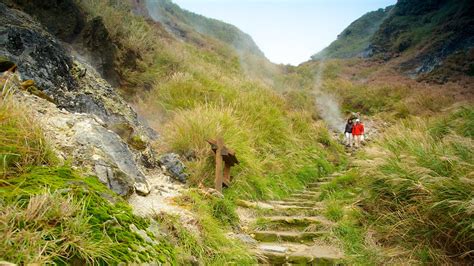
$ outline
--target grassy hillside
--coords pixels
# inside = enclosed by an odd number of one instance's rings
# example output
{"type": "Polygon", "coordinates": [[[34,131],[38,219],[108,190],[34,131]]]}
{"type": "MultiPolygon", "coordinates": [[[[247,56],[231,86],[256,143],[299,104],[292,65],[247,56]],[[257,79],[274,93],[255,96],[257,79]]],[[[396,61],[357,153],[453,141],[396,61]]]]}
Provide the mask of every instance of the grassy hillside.
{"type": "Polygon", "coordinates": [[[472,258],[472,250],[474,235],[472,224],[474,218],[472,214],[474,191],[472,180],[474,137],[472,128],[474,119],[474,110],[471,105],[433,119],[414,118],[395,125],[387,130],[385,134],[366,154],[361,161],[362,185],[367,193],[362,205],[372,219],[371,226],[379,232],[380,241],[388,245],[402,246],[424,263],[447,263],[453,256],[466,263],[472,258]]]}
{"type": "Polygon", "coordinates": [[[375,11],[369,12],[353,22],[339,34],[336,40],[334,41],[327,47],[320,52],[312,56],[313,60],[328,58],[350,58],[362,55],[363,51],[369,48],[374,33],[378,31],[381,24],[388,17],[393,6],[389,6],[389,7],[375,11]]]}
{"type": "MultiPolygon", "coordinates": [[[[134,216],[125,201],[113,195],[93,177],[84,176],[81,171],[57,162],[41,132],[25,111],[9,98],[0,98],[0,158],[2,162],[0,185],[0,232],[3,236],[0,259],[21,263],[88,263],[107,264],[156,262],[174,264],[190,264],[196,260],[207,265],[225,264],[252,265],[256,260],[240,242],[228,238],[225,233],[239,227],[235,203],[236,199],[256,199],[283,198],[316,178],[338,170],[349,170],[325,186],[320,198],[327,204],[321,214],[336,223],[333,232],[354,264],[410,263],[422,264],[461,263],[472,259],[472,190],[473,110],[472,79],[437,86],[421,83],[403,76],[382,62],[353,59],[312,60],[297,67],[277,67],[269,64],[243,35],[230,26],[185,11],[168,1],[156,1],[163,23],[135,13],[132,5],[127,2],[100,0],[76,0],[88,19],[101,16],[113,44],[118,48],[117,64],[123,83],[121,89],[138,111],[162,137],[153,146],[159,152],[175,152],[181,155],[188,168],[190,187],[213,186],[213,154],[206,140],[222,136],[228,147],[234,149],[240,164],[232,169],[232,186],[224,190],[224,198],[212,197],[195,188],[177,198],[175,203],[195,213],[196,232],[181,224],[178,216],[158,215],[146,219],[134,216]],[[378,122],[379,138],[349,163],[343,148],[333,137],[316,106],[320,94],[331,95],[342,110],[342,115],[355,111],[378,122]],[[243,38],[241,44],[234,44],[235,36],[243,38]],[[259,71],[249,76],[249,67],[259,71]],[[242,57],[242,51],[246,51],[249,60],[242,57]]],[[[341,55],[360,49],[367,40],[359,37],[366,22],[383,16],[381,10],[352,25],[341,41],[355,44],[349,49],[334,49],[334,55],[341,55]]]]}
{"type": "Polygon", "coordinates": [[[263,54],[249,35],[243,32],[233,25],[214,19],[205,17],[201,15],[190,12],[181,8],[170,0],[148,0],[144,2],[148,12],[153,19],[162,23],[179,37],[186,38],[195,31],[204,35],[213,37],[229,45],[241,53],[250,53],[259,56],[263,56],[263,54]]]}
{"type": "Polygon", "coordinates": [[[280,73],[279,68],[271,63],[264,55],[250,36],[234,26],[221,21],[190,12],[181,8],[169,0],[148,0],[136,5],[149,16],[159,23],[176,38],[184,40],[188,43],[201,49],[211,50],[223,58],[230,57],[237,57],[233,60],[238,60],[239,70],[249,78],[255,79],[268,84],[272,84],[272,78],[280,73]]]}
{"type": "MultiPolygon", "coordinates": [[[[378,140],[370,144],[366,151],[358,155],[353,168],[327,185],[323,199],[328,207],[324,213],[338,222],[338,226],[334,232],[354,264],[406,263],[415,264],[466,264],[472,258],[469,252],[472,248],[472,223],[471,202],[473,191],[470,174],[473,168],[472,161],[472,105],[474,97],[471,90],[472,79],[441,85],[422,83],[405,77],[393,69],[391,65],[359,59],[334,59],[322,61],[311,61],[290,70],[279,82],[293,87],[304,98],[314,94],[314,87],[319,75],[321,90],[334,95],[344,113],[361,111],[363,118],[377,119],[385,125],[376,129],[384,131],[378,140]]],[[[304,102],[300,100],[298,106],[307,106],[304,102]]],[[[295,95],[294,90],[287,93],[295,95]]]]}
{"type": "MultiPolygon", "coordinates": [[[[176,217],[159,216],[144,218],[134,215],[126,200],[118,196],[99,181],[97,177],[85,175],[80,169],[75,169],[68,164],[57,159],[41,129],[29,115],[28,111],[17,102],[15,94],[18,83],[15,76],[11,76],[7,79],[1,78],[0,83],[2,90],[0,97],[0,158],[2,163],[0,170],[0,260],[20,264],[88,264],[113,265],[123,263],[162,263],[172,265],[185,265],[195,259],[208,265],[232,262],[246,265],[254,263],[254,259],[241,243],[225,236],[226,215],[232,215],[231,210],[226,211],[226,202],[220,199],[207,199],[205,204],[198,204],[200,211],[194,226],[201,228],[197,232],[181,225],[176,217]],[[219,208],[219,216],[212,216],[213,210],[219,208]]],[[[195,192],[192,199],[204,201],[204,196],[195,192]]]]}
{"type": "Polygon", "coordinates": [[[238,54],[233,48],[209,37],[202,46],[191,42],[183,42],[163,30],[162,25],[132,13],[132,6],[124,3],[113,5],[104,0],[86,0],[77,2],[89,19],[101,16],[113,42],[117,45],[121,66],[131,59],[126,56],[133,53],[134,67],[119,69],[126,84],[125,89],[149,87],[149,91],[134,91],[136,106],[163,137],[156,145],[159,150],[177,152],[185,157],[191,175],[189,182],[192,187],[202,183],[212,187],[213,155],[205,139],[222,136],[229,147],[235,150],[241,164],[232,171],[233,185],[225,191],[226,199],[209,198],[197,191],[185,195],[177,202],[196,213],[195,226],[200,229],[198,234],[180,225],[175,217],[161,216],[146,219],[134,216],[125,201],[113,195],[93,177],[84,176],[81,171],[58,163],[48,153],[47,140],[43,140],[41,130],[30,123],[26,112],[12,102],[2,101],[1,128],[4,140],[1,146],[4,178],[0,186],[2,219],[2,260],[21,263],[93,263],[116,264],[123,261],[139,263],[152,262],[188,264],[193,259],[209,264],[237,263],[243,265],[254,264],[254,259],[240,242],[226,238],[224,232],[237,224],[234,201],[238,198],[267,198],[284,196],[318,176],[333,171],[338,164],[343,164],[345,159],[323,124],[312,119],[311,112],[293,108],[284,96],[271,89],[266,83],[247,78],[238,54]],[[62,204],[52,209],[53,202],[62,204]],[[49,248],[39,253],[40,246],[49,248]],[[16,256],[19,249],[24,256],[16,256]],[[154,230],[156,224],[160,232],[154,230]],[[161,232],[167,232],[163,238],[161,232]]]}
{"type": "MultiPolygon", "coordinates": [[[[228,193],[234,193],[244,197],[264,197],[285,195],[289,188],[300,187],[309,176],[297,174],[301,169],[307,167],[311,173],[320,174],[331,170],[334,166],[329,161],[337,164],[343,161],[336,146],[332,143],[324,126],[312,120],[311,112],[291,108],[284,97],[273,90],[264,83],[247,78],[235,52],[221,43],[219,47],[226,49],[225,56],[212,49],[213,43],[197,46],[192,43],[183,43],[173,38],[165,40],[154,24],[119,8],[109,5],[107,1],[91,0],[81,2],[84,9],[93,16],[102,15],[115,40],[143,54],[143,64],[151,64],[146,71],[158,71],[153,77],[153,88],[148,92],[137,97],[137,107],[152,124],[161,124],[157,129],[163,136],[163,142],[158,145],[160,149],[177,152],[182,155],[192,155],[187,163],[192,175],[191,182],[195,184],[212,182],[212,154],[205,140],[222,135],[227,145],[235,150],[241,164],[233,170],[234,184],[228,193]],[[130,23],[122,23],[123,19],[130,23]],[[168,64],[161,62],[173,62],[168,64]]],[[[137,78],[144,77],[145,73],[140,73],[137,78]]]]}
{"type": "Polygon", "coordinates": [[[311,61],[289,70],[279,81],[294,88],[286,94],[295,96],[294,103],[304,109],[314,105],[303,100],[314,95],[314,85],[320,75],[320,89],[335,96],[344,113],[361,111],[363,119],[379,120],[377,128],[367,127],[370,132],[377,130],[382,134],[354,159],[352,167],[325,187],[322,198],[327,207],[323,214],[338,223],[334,233],[353,264],[398,264],[402,263],[417,264],[467,264],[472,258],[469,252],[472,248],[472,201],[473,193],[471,172],[473,168],[472,162],[472,105],[474,97],[470,88],[472,80],[441,85],[423,83],[404,77],[389,65],[358,59],[335,59],[323,61],[311,61]]]}
{"type": "Polygon", "coordinates": [[[353,168],[339,176],[323,187],[322,201],[327,205],[324,214],[338,224],[332,232],[344,248],[350,264],[359,265],[401,264],[420,265],[469,265],[472,260],[473,219],[472,210],[473,186],[472,179],[473,137],[471,128],[473,119],[473,104],[452,109],[446,113],[431,118],[421,117],[413,117],[401,120],[389,127],[381,137],[357,155],[353,168]]]}
{"type": "Polygon", "coordinates": [[[239,53],[229,45],[214,38],[202,35],[203,43],[185,42],[164,30],[163,25],[133,13],[133,6],[123,2],[114,4],[104,0],[82,0],[77,2],[89,20],[101,15],[110,39],[117,48],[117,66],[123,82],[122,90],[133,95],[136,107],[163,136],[155,145],[161,152],[172,151],[182,155],[191,175],[189,182],[190,186],[204,185],[213,186],[213,154],[205,140],[222,136],[229,147],[235,150],[241,164],[232,170],[233,184],[225,193],[225,199],[208,198],[198,190],[185,195],[176,202],[195,213],[198,233],[178,223],[176,217],[160,216],[145,219],[135,216],[124,200],[115,196],[94,177],[84,176],[81,171],[59,163],[49,156],[47,141],[21,108],[12,102],[2,106],[2,138],[9,138],[2,141],[3,177],[1,184],[2,235],[1,260],[22,263],[90,263],[116,264],[120,262],[139,263],[153,262],[186,264],[193,260],[201,261],[207,265],[233,263],[244,265],[252,264],[256,261],[239,241],[228,239],[224,233],[237,224],[234,200],[238,198],[276,198],[284,196],[318,176],[326,174],[345,162],[342,151],[331,138],[324,124],[313,119],[310,111],[293,108],[285,97],[268,86],[269,82],[249,78],[239,53]],[[49,248],[39,253],[40,246],[49,248]],[[19,249],[25,256],[16,256],[19,249]],[[24,240],[28,234],[32,240],[24,240]]]}
{"type": "MultiPolygon", "coordinates": [[[[249,259],[230,244],[229,249],[222,249],[219,230],[227,230],[236,225],[235,200],[243,198],[250,199],[275,198],[283,197],[317,177],[333,171],[337,166],[345,163],[345,156],[339,146],[331,139],[330,134],[322,122],[313,120],[312,111],[296,108],[289,103],[288,99],[268,86],[268,82],[249,78],[237,53],[230,47],[210,39],[203,45],[196,45],[192,42],[183,42],[169,35],[164,39],[159,24],[132,14],[129,10],[110,6],[108,1],[81,1],[82,8],[91,16],[101,15],[114,41],[140,53],[145,72],[131,72],[128,78],[140,81],[149,77],[153,85],[148,92],[138,92],[135,97],[135,107],[163,137],[155,145],[160,152],[176,152],[182,156],[190,174],[188,183],[192,186],[203,185],[213,187],[214,156],[206,140],[222,136],[227,146],[234,149],[240,164],[232,169],[232,186],[224,191],[225,200],[216,202],[212,199],[195,193],[185,197],[180,203],[189,208],[201,219],[201,227],[210,240],[204,244],[179,228],[171,228],[183,246],[184,254],[190,254],[210,264],[237,262],[248,264],[249,259]],[[225,252],[218,254],[214,251],[219,248],[225,252]]],[[[161,222],[168,223],[170,218],[165,217],[161,222]]]]}

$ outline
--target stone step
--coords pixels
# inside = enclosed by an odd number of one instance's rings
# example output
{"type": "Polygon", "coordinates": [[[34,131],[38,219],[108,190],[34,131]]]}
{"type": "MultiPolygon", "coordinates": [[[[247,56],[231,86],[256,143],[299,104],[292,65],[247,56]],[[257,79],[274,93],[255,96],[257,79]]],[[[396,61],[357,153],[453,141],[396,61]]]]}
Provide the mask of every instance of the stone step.
{"type": "Polygon", "coordinates": [[[247,208],[267,209],[273,209],[274,207],[273,205],[263,202],[256,201],[258,202],[253,201],[241,200],[237,200],[236,203],[239,206],[247,208]]]}
{"type": "Polygon", "coordinates": [[[255,231],[269,231],[302,232],[312,232],[324,230],[327,230],[332,227],[334,223],[327,219],[321,216],[303,216],[299,212],[297,217],[297,215],[289,216],[291,215],[283,216],[285,215],[275,216],[261,216],[255,219],[251,219],[251,227],[255,231]]]}
{"type": "Polygon", "coordinates": [[[321,207],[315,206],[317,207],[302,207],[305,208],[309,208],[307,209],[302,209],[298,208],[294,209],[290,208],[282,209],[276,209],[270,210],[266,213],[268,214],[278,216],[316,216],[321,214],[324,209],[321,207]]]}
{"type": "Polygon", "coordinates": [[[308,245],[292,243],[278,243],[271,242],[267,243],[260,243],[257,247],[261,263],[275,265],[291,264],[302,265],[334,265],[341,261],[343,257],[343,253],[334,247],[322,245],[308,245]]]}
{"type": "Polygon", "coordinates": [[[251,234],[255,240],[262,242],[297,242],[295,243],[312,241],[317,238],[329,233],[325,231],[309,232],[303,232],[281,231],[256,231],[251,234]]]}
{"type": "Polygon", "coordinates": [[[318,190],[314,189],[307,189],[297,192],[297,194],[302,194],[309,195],[318,196],[322,193],[318,190]]]}
{"type": "Polygon", "coordinates": [[[309,191],[318,193],[318,192],[320,193],[322,189],[323,188],[319,185],[312,185],[314,186],[306,187],[305,191],[309,191]]]}
{"type": "Polygon", "coordinates": [[[295,210],[293,211],[299,210],[303,211],[304,210],[313,210],[316,208],[314,207],[305,206],[293,205],[273,205],[274,208],[272,210],[280,211],[281,210],[295,210]]]}
{"type": "Polygon", "coordinates": [[[295,211],[301,210],[302,211],[312,210],[316,208],[318,207],[305,206],[304,204],[299,204],[295,201],[296,202],[285,204],[287,203],[279,202],[283,204],[274,203],[272,204],[268,202],[258,202],[242,200],[237,200],[237,205],[242,207],[249,208],[259,209],[267,211],[279,211],[284,210],[284,211],[288,210],[295,211]]]}
{"type": "Polygon", "coordinates": [[[320,202],[301,200],[296,200],[292,199],[292,200],[271,201],[269,201],[270,204],[288,206],[298,206],[309,207],[322,208],[319,203],[320,202]]]}
{"type": "Polygon", "coordinates": [[[317,200],[319,198],[320,194],[316,195],[317,194],[308,194],[300,193],[297,193],[293,194],[287,199],[292,201],[295,200],[317,200]]]}
{"type": "Polygon", "coordinates": [[[290,198],[315,198],[320,196],[321,192],[315,191],[309,191],[305,190],[300,192],[291,194],[290,198]]]}
{"type": "Polygon", "coordinates": [[[306,184],[307,188],[313,188],[311,189],[322,187],[320,186],[326,185],[330,183],[329,181],[323,181],[321,182],[316,182],[308,183],[307,186],[306,184]]]}
{"type": "Polygon", "coordinates": [[[331,225],[334,223],[321,216],[264,216],[259,218],[259,221],[268,223],[277,223],[291,225],[305,225],[314,224],[331,225]]]}

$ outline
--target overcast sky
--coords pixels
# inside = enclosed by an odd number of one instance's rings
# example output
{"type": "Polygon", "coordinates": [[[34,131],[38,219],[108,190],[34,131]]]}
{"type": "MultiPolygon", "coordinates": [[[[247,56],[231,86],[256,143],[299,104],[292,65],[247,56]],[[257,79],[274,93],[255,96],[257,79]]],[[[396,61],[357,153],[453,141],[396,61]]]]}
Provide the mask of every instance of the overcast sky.
{"type": "Polygon", "coordinates": [[[394,4],[397,0],[172,0],[184,9],[209,17],[217,19],[233,24],[245,32],[250,34],[259,47],[272,62],[296,65],[309,59],[314,54],[330,44],[345,27],[365,13],[394,4]]]}

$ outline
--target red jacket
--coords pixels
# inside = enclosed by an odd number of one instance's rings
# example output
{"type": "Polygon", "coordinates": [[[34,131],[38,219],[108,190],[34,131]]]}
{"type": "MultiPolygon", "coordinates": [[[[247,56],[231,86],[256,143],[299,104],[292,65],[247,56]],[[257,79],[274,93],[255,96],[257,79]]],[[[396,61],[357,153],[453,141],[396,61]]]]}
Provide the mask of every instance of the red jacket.
{"type": "Polygon", "coordinates": [[[364,133],[364,125],[361,123],[357,123],[353,126],[352,130],[352,134],[355,135],[363,135],[364,133]]]}

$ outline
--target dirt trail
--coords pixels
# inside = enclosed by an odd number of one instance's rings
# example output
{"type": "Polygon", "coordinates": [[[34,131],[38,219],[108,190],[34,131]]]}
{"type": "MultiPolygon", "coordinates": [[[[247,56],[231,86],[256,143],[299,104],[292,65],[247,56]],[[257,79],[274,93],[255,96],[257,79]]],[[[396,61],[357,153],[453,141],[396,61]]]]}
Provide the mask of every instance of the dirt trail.
{"type": "MultiPolygon", "coordinates": [[[[327,184],[335,177],[342,173],[334,173],[308,184],[303,190],[294,192],[291,196],[283,200],[274,200],[258,202],[244,201],[238,202],[239,206],[238,213],[240,217],[244,231],[252,237],[246,241],[252,248],[262,265],[336,265],[344,261],[344,253],[338,246],[325,242],[335,224],[321,215],[325,207],[325,203],[320,200],[321,186],[327,184]]],[[[351,156],[365,148],[367,143],[376,139],[388,125],[385,121],[373,118],[365,119],[366,131],[366,142],[360,148],[346,148],[346,155],[351,156]]],[[[335,139],[342,141],[339,134],[334,134],[335,139]]]]}
{"type": "Polygon", "coordinates": [[[330,232],[334,224],[321,215],[325,203],[319,201],[320,188],[338,174],[333,175],[319,179],[315,182],[308,184],[305,189],[294,193],[288,198],[284,200],[260,202],[240,201],[239,215],[243,224],[244,230],[256,241],[252,245],[261,264],[280,265],[296,264],[311,265],[329,265],[338,264],[344,257],[344,253],[336,246],[327,243],[323,240],[330,232]]]}

